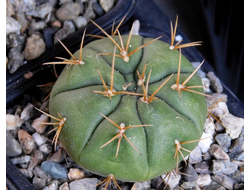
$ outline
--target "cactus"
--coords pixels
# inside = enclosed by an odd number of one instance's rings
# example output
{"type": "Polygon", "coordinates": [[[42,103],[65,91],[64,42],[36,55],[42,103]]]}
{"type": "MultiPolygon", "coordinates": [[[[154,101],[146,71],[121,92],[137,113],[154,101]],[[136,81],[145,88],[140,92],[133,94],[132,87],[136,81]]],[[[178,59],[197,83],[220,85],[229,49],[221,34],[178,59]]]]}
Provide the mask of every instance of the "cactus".
{"type": "MultiPolygon", "coordinates": [[[[72,55],[71,61],[60,57],[64,62],[58,62],[66,65],[55,84],[51,92],[49,106],[50,116],[57,132],[53,140],[56,142],[58,138],[71,158],[78,164],[87,170],[102,176],[110,176],[103,182],[108,182],[115,179],[130,182],[139,182],[149,180],[170,171],[175,168],[178,172],[178,163],[194,149],[200,139],[207,114],[207,107],[200,78],[195,73],[196,71],[192,65],[181,53],[181,48],[187,47],[191,45],[200,45],[196,43],[184,45],[173,45],[177,22],[174,31],[171,22],[171,45],[156,39],[146,38],[136,35],[122,35],[116,30],[117,35],[110,36],[103,30],[107,37],[91,42],[82,48],[83,40],[80,49],[72,55]]],[[[53,62],[47,64],[57,64],[53,62]]]]}

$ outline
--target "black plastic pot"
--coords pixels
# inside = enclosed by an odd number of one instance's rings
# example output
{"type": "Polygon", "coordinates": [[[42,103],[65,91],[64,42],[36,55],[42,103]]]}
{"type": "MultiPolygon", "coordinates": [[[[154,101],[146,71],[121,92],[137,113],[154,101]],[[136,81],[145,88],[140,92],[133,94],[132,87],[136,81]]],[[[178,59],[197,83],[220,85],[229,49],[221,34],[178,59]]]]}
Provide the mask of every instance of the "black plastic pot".
{"type": "MultiPolygon", "coordinates": [[[[124,34],[128,33],[133,21],[137,19],[140,21],[140,35],[154,38],[163,35],[161,40],[170,43],[170,32],[169,19],[166,14],[155,6],[154,2],[149,0],[146,1],[142,0],[119,0],[116,6],[112,10],[104,16],[95,20],[101,27],[109,33],[114,19],[118,24],[125,14],[127,15],[126,19],[120,29],[120,33],[124,34]]],[[[49,49],[40,57],[35,60],[30,61],[24,66],[20,68],[17,72],[12,75],[7,73],[7,90],[6,94],[7,98],[6,100],[7,108],[21,100],[25,93],[39,93],[36,86],[38,84],[44,84],[48,82],[55,81],[55,77],[51,74],[52,66],[41,66],[42,63],[46,62],[53,61],[55,56],[59,56],[69,58],[68,54],[59,43],[55,45],[55,46],[49,49]],[[23,75],[29,71],[33,71],[34,75],[31,79],[24,79],[23,75]]],[[[9,190],[23,189],[28,190],[33,190],[34,188],[26,178],[22,176],[18,169],[12,164],[8,157],[6,159],[6,168],[7,166],[6,175],[6,183],[9,190]]],[[[231,113],[239,117],[244,117],[244,110],[243,105],[233,93],[224,85],[224,93],[228,95],[228,100],[227,104],[231,113]]],[[[76,51],[80,47],[80,43],[84,28],[67,37],[63,42],[68,48],[72,52],[76,51]]],[[[193,47],[182,50],[182,53],[191,61],[201,61],[205,58],[193,47]]],[[[92,24],[87,25],[87,33],[102,35],[101,31],[92,24]]],[[[202,67],[203,72],[214,71],[214,70],[206,60],[202,67]]],[[[178,33],[182,35],[184,40],[182,43],[189,42],[186,36],[178,29],[178,33]]],[[[85,45],[96,38],[91,37],[85,37],[85,45]]],[[[64,66],[57,67],[57,71],[62,69],[64,66]]]]}

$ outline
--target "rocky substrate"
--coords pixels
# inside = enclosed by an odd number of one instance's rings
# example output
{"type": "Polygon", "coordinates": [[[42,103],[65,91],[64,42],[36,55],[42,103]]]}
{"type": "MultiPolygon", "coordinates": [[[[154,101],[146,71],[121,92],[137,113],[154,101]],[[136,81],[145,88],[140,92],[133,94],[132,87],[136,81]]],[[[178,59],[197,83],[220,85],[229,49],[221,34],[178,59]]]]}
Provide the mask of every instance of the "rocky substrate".
{"type": "MultiPolygon", "coordinates": [[[[202,137],[198,145],[186,159],[187,165],[183,161],[179,164],[180,172],[185,174],[176,173],[174,169],[167,175],[160,176],[152,180],[141,183],[128,183],[118,182],[123,190],[144,190],[163,189],[166,185],[166,189],[182,190],[184,189],[221,190],[244,189],[244,120],[231,114],[227,106],[227,95],[223,93],[223,88],[219,80],[213,72],[205,73],[200,70],[197,72],[202,79],[205,93],[211,94],[214,98],[207,97],[207,103],[209,116],[206,120],[202,137]],[[215,116],[218,120],[214,119],[215,116]]],[[[23,101],[19,104],[7,110],[6,119],[6,149],[7,155],[26,178],[34,185],[36,189],[45,190],[90,190],[98,189],[95,185],[104,180],[104,178],[93,174],[83,169],[71,160],[59,143],[55,151],[51,141],[55,133],[48,133],[53,127],[49,125],[40,124],[43,122],[49,122],[48,116],[42,114],[33,108],[34,106],[48,113],[48,101],[43,102],[48,92],[46,88],[41,88],[41,93],[45,95],[39,99],[30,95],[25,95],[23,101]]],[[[192,63],[195,67],[200,63],[192,63]]],[[[114,186],[108,189],[118,189],[114,186]]],[[[104,190],[104,187],[99,188],[104,190]]]]}
{"type": "Polygon", "coordinates": [[[62,40],[75,31],[86,26],[91,19],[93,20],[103,15],[112,9],[115,4],[116,0],[42,0],[6,0],[6,47],[7,51],[6,60],[6,64],[8,72],[13,73],[21,66],[27,63],[27,61],[37,58],[48,48],[52,46],[59,41],[56,39],[62,40]]]}

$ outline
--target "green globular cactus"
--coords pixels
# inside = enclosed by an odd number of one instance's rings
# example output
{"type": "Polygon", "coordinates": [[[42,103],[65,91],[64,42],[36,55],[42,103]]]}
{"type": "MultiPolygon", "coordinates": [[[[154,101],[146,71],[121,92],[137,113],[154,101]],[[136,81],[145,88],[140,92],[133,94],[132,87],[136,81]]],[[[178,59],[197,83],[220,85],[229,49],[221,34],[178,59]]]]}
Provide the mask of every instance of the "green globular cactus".
{"type": "MultiPolygon", "coordinates": [[[[190,152],[180,150],[185,149],[191,151],[195,148],[203,132],[203,128],[207,113],[207,108],[205,98],[203,94],[201,79],[195,74],[195,70],[191,63],[177,50],[170,45],[159,40],[154,40],[136,35],[131,35],[116,36],[99,39],[88,44],[73,54],[72,63],[80,58],[81,64],[67,64],[52,89],[49,105],[50,114],[58,132],[53,141],[58,138],[68,154],[75,162],[85,169],[102,176],[111,176],[118,180],[130,182],[139,182],[146,181],[169,172],[174,168],[178,169],[178,163],[190,152]],[[128,56],[122,54],[121,49],[127,51],[128,56]],[[114,53],[115,45],[117,47],[114,53]]],[[[71,60],[63,60],[69,62],[71,60]]]]}

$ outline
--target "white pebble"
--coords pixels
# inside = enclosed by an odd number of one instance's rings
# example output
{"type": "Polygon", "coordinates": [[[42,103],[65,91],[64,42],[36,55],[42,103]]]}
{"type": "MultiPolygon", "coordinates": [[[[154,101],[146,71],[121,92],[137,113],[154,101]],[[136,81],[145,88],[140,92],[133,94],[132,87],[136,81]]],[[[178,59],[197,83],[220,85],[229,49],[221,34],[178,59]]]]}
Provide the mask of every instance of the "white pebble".
{"type": "Polygon", "coordinates": [[[181,178],[181,175],[180,174],[176,174],[175,169],[171,171],[171,175],[168,175],[167,178],[165,174],[161,176],[162,178],[163,180],[164,178],[164,184],[167,185],[172,189],[176,187],[178,185],[181,178]]]}
{"type": "Polygon", "coordinates": [[[33,111],[33,105],[30,103],[28,103],[26,107],[25,107],[21,113],[21,116],[20,117],[23,122],[28,120],[29,118],[30,120],[31,114],[30,116],[32,109],[33,111]]]}
{"type": "Polygon", "coordinates": [[[209,174],[200,174],[196,180],[197,185],[200,187],[202,187],[210,184],[211,183],[211,179],[209,174]]]}
{"type": "Polygon", "coordinates": [[[198,145],[200,148],[202,152],[202,153],[206,153],[210,147],[210,146],[213,142],[213,138],[211,134],[203,132],[201,139],[203,139],[205,140],[200,140],[200,143],[199,141],[198,145]],[[206,139],[204,139],[205,137],[206,139]]]}
{"type": "Polygon", "coordinates": [[[213,136],[215,132],[215,126],[213,122],[211,122],[211,121],[208,117],[205,122],[204,129],[205,132],[212,135],[213,136]]]}
{"type": "Polygon", "coordinates": [[[6,126],[7,130],[15,130],[16,128],[21,126],[22,124],[22,122],[19,116],[17,115],[6,114],[6,126]]]}
{"type": "Polygon", "coordinates": [[[46,142],[47,140],[45,136],[38,134],[40,133],[35,132],[32,136],[38,146],[40,146],[46,142]]]}
{"type": "Polygon", "coordinates": [[[135,20],[134,23],[133,30],[132,31],[132,35],[139,35],[140,25],[140,24],[139,20],[135,20]]]}

